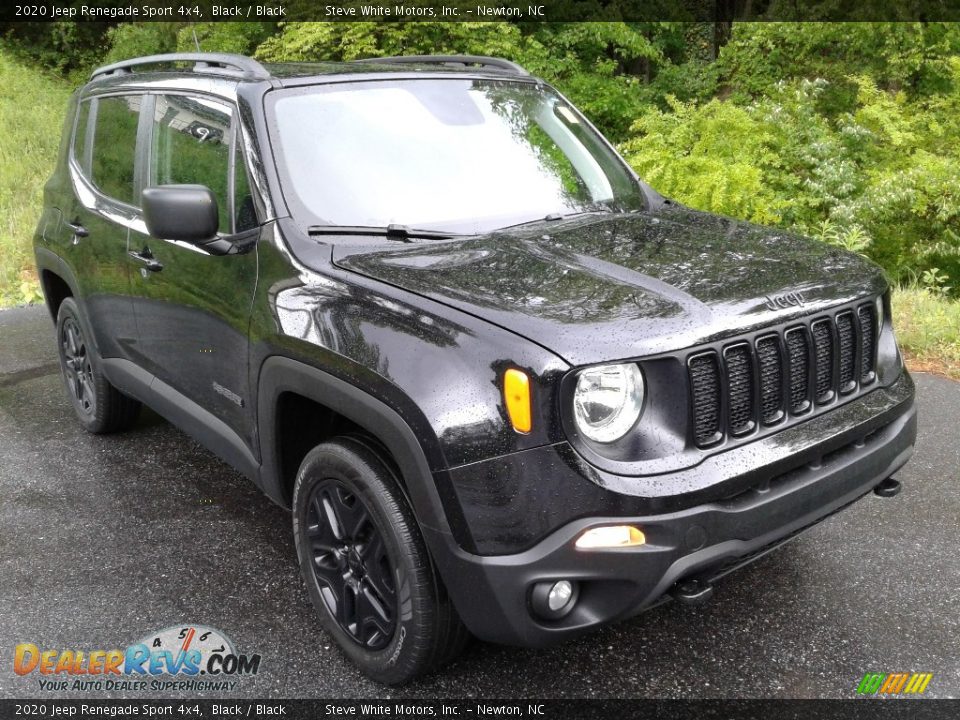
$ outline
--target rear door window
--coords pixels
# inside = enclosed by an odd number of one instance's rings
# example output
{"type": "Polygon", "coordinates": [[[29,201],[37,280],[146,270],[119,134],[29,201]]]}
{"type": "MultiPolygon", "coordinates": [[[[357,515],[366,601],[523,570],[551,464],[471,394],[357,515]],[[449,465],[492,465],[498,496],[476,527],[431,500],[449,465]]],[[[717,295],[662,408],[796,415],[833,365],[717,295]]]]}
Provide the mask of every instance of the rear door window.
{"type": "Polygon", "coordinates": [[[90,179],[94,186],[104,194],[119,201],[136,206],[140,204],[135,200],[135,167],[137,134],[142,96],[103,97],[96,100],[96,125],[93,135],[93,147],[89,151],[83,145],[83,152],[91,152],[90,179]]]}

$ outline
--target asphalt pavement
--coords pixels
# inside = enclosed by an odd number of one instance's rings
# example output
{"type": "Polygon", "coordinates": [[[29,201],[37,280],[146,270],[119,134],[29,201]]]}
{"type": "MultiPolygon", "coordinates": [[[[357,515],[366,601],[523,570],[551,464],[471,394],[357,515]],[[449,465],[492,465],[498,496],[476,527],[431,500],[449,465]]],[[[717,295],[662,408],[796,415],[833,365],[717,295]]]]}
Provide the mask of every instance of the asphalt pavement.
{"type": "Polygon", "coordinates": [[[722,580],[711,603],[693,608],[670,604],[560,647],[537,651],[474,643],[460,660],[436,674],[397,690],[380,686],[360,676],[320,628],[298,574],[289,517],[246,480],[152,412],[145,412],[132,432],[94,437],[81,430],[65,397],[56,363],[52,322],[43,307],[0,311],[0,697],[139,697],[142,693],[119,691],[86,694],[40,691],[37,673],[20,677],[13,672],[14,646],[30,641],[43,649],[120,649],[163,627],[200,624],[221,630],[241,652],[262,655],[259,674],[242,679],[232,691],[192,693],[193,697],[462,698],[730,697],[851,698],[865,672],[933,672],[926,696],[960,698],[960,382],[918,373],[920,434],[914,458],[898,476],[905,490],[895,499],[865,498],[777,551],[722,580]]]}

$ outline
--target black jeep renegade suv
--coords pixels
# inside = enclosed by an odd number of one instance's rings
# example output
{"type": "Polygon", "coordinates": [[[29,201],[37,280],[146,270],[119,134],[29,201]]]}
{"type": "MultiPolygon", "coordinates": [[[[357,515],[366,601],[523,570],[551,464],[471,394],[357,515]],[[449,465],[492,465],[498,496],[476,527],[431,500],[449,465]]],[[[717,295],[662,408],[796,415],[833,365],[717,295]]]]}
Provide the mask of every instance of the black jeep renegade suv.
{"type": "Polygon", "coordinates": [[[888,286],[879,268],[855,255],[789,234],[691,210],[660,196],[639,179],[591,124],[557,92],[509,61],[476,57],[410,57],[337,64],[265,65],[240,56],[198,54],[148,57],[100,68],[72,100],[35,240],[36,261],[57,334],[66,389],[82,425],[95,434],[128,428],[145,402],[253,480],[274,501],[291,508],[300,567],[322,624],[363,671],[384,682],[402,682],[455,656],[471,633],[485,640],[531,646],[556,642],[672,598],[691,603],[710,597],[714,581],[868,493],[896,494],[894,474],[911,455],[916,433],[913,383],[903,367],[890,322],[888,286]]]}

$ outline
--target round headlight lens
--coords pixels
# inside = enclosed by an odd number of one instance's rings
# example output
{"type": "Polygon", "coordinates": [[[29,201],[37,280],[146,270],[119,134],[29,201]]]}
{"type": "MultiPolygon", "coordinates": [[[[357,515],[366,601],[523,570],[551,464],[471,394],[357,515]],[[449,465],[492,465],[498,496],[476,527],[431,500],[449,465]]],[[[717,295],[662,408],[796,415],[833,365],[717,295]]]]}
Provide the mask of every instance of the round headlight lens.
{"type": "Polygon", "coordinates": [[[599,366],[587,369],[580,373],[575,391],[574,402],[575,417],[578,429],[589,439],[602,443],[608,443],[620,439],[635,425],[642,411],[644,392],[644,383],[639,367],[635,364],[599,366]]]}

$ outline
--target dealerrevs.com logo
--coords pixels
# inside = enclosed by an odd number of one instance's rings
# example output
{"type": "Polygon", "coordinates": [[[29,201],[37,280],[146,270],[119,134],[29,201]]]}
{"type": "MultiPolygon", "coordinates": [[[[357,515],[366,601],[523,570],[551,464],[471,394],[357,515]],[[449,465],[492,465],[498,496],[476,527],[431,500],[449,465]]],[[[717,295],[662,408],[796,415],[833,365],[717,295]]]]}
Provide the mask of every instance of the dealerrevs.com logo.
{"type": "Polygon", "coordinates": [[[44,649],[33,643],[17,644],[14,654],[14,672],[20,676],[36,677],[40,690],[59,691],[155,691],[172,690],[176,691],[233,690],[243,677],[257,674],[260,669],[260,654],[239,654],[231,641],[220,631],[206,626],[186,625],[170,627],[150,634],[123,650],[117,649],[104,650],[44,649]]]}

